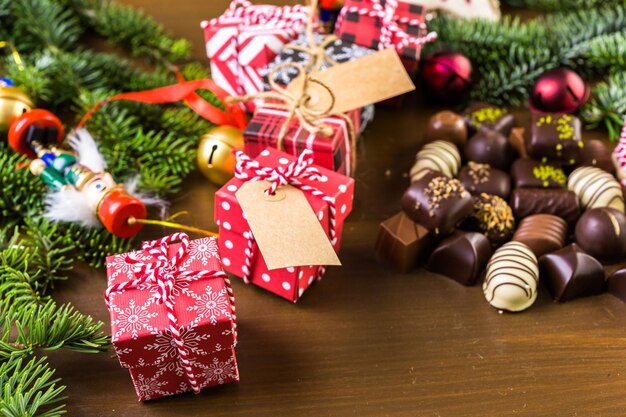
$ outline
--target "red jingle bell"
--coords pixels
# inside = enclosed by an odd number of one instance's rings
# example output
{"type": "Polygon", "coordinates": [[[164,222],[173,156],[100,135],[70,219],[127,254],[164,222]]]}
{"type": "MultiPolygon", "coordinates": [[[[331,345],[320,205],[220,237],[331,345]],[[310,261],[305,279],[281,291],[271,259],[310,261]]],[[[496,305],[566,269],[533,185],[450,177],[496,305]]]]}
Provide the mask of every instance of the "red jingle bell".
{"type": "Polygon", "coordinates": [[[472,65],[469,59],[459,52],[443,51],[434,54],[424,59],[422,66],[422,76],[423,84],[430,96],[442,102],[449,103],[458,102],[465,98],[472,86],[472,65]]]}
{"type": "Polygon", "coordinates": [[[557,68],[546,72],[538,77],[533,87],[529,103],[531,110],[542,112],[565,113],[572,113],[578,110],[588,100],[590,93],[590,86],[575,72],[566,68],[557,68]]]}

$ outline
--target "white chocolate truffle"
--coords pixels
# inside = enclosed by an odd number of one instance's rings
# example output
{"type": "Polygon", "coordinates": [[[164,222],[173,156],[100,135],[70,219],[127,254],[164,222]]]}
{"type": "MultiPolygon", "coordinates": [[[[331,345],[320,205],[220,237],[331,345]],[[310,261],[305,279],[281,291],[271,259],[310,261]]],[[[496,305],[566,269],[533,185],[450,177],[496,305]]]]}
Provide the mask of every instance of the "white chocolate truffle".
{"type": "Polygon", "coordinates": [[[457,148],[452,142],[438,140],[427,144],[416,154],[416,161],[410,171],[411,181],[413,182],[418,180],[430,170],[438,172],[448,177],[452,178],[456,176],[460,167],[461,161],[461,157],[457,148]]]}
{"type": "Polygon", "coordinates": [[[575,192],[579,199],[582,208],[587,209],[603,207],[611,207],[616,209],[623,213],[625,212],[624,200],[621,186],[614,176],[599,168],[595,167],[583,166],[573,171],[570,175],[568,181],[568,189],[575,192]]]}
{"type": "Polygon", "coordinates": [[[487,266],[486,275],[483,285],[483,291],[486,299],[493,308],[503,311],[518,312],[528,308],[536,301],[539,275],[538,262],[530,248],[521,242],[512,241],[505,244],[495,251],[487,266]]]}

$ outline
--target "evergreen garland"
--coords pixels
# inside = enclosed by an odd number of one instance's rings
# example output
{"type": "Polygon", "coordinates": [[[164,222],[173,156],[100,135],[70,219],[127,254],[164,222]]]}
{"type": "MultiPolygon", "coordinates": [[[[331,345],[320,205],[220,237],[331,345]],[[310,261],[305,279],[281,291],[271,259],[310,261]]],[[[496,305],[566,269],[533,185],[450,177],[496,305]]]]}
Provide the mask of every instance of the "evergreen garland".
{"type": "MultiPolygon", "coordinates": [[[[0,180],[3,185],[0,202],[0,413],[9,416],[57,416],[65,413],[63,392],[65,388],[54,376],[44,357],[33,357],[33,352],[64,348],[86,352],[102,352],[109,346],[109,339],[101,330],[102,324],[78,312],[69,304],[57,305],[49,295],[57,281],[67,279],[75,258],[94,267],[101,267],[107,255],[126,252],[131,249],[131,240],[118,238],[101,229],[89,229],[75,224],[53,223],[41,218],[46,186],[26,169],[20,168],[27,160],[13,152],[6,144],[6,134],[2,132],[0,139],[0,180]]],[[[172,39],[159,24],[136,9],[106,0],[0,0],[0,41],[9,41],[20,54],[24,66],[18,66],[11,56],[0,51],[0,74],[11,79],[32,98],[37,107],[45,108],[63,117],[70,128],[93,104],[122,91],[136,91],[172,84],[177,81],[172,69],[178,64],[185,79],[206,78],[208,70],[199,64],[179,64],[190,57],[190,44],[187,40],[172,39]],[[87,48],[81,40],[90,36],[99,36],[153,66],[150,70],[140,69],[134,62],[112,53],[101,52],[87,48]]],[[[125,102],[113,102],[100,109],[88,122],[87,127],[97,141],[111,173],[119,180],[138,180],[139,191],[163,197],[176,192],[193,166],[198,140],[212,125],[182,104],[159,106],[125,102]]],[[[214,104],[220,104],[211,93],[201,92],[202,96],[214,104]]]]}
{"type": "MultiPolygon", "coordinates": [[[[439,33],[438,42],[425,46],[425,55],[441,49],[449,49],[463,53],[475,63],[479,63],[478,76],[472,91],[472,98],[501,105],[521,105],[527,101],[529,92],[536,78],[546,71],[561,66],[568,66],[590,80],[611,73],[619,73],[626,70],[626,4],[619,0],[535,0],[521,0],[520,5],[531,6],[533,2],[547,6],[549,2],[558,10],[564,10],[536,18],[523,23],[518,19],[505,17],[499,22],[460,19],[442,15],[430,20],[429,28],[439,33]]],[[[609,132],[612,138],[616,138],[615,121],[625,115],[624,107],[618,98],[617,83],[611,83],[611,94],[602,83],[594,92],[598,97],[595,102],[602,110],[581,112],[583,120],[590,128],[602,124],[610,127],[609,132]]]]}

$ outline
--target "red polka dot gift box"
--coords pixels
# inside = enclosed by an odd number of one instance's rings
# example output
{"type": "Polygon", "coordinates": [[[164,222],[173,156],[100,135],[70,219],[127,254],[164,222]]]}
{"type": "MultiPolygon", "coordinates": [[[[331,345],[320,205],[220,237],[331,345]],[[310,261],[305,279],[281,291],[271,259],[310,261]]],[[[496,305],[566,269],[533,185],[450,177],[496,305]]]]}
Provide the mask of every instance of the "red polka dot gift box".
{"type": "Polygon", "coordinates": [[[236,320],[233,294],[227,274],[222,271],[216,238],[206,238],[190,241],[185,233],[177,233],[162,239],[143,243],[143,250],[107,257],[108,288],[105,293],[105,301],[110,312],[112,343],[122,367],[129,369],[139,400],[143,401],[190,391],[197,393],[203,388],[238,381],[239,377],[234,348],[236,344],[236,320]]]}
{"type": "Polygon", "coordinates": [[[243,279],[246,283],[251,283],[291,301],[296,302],[310,285],[322,277],[326,269],[325,265],[291,266],[269,270],[265,260],[251,231],[236,195],[244,183],[248,181],[267,180],[277,185],[278,191],[282,186],[290,185],[300,189],[329,240],[335,252],[339,251],[344,221],[352,209],[354,188],[354,180],[349,177],[315,165],[302,166],[303,155],[297,158],[291,155],[272,148],[266,148],[253,160],[239,152],[235,177],[218,190],[215,196],[215,220],[219,227],[219,248],[225,270],[243,279]],[[308,175],[312,170],[316,175],[308,175]]]}

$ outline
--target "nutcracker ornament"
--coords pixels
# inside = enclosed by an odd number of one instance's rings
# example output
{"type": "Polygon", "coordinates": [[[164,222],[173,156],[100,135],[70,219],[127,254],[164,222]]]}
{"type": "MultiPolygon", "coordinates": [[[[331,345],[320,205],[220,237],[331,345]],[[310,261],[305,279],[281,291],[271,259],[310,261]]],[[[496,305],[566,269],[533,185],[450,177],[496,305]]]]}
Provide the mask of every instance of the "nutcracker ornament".
{"type": "Polygon", "coordinates": [[[242,130],[233,126],[225,125],[213,128],[206,134],[201,137],[197,155],[197,164],[199,169],[204,176],[216,185],[222,185],[232,178],[236,162],[235,151],[243,151],[244,146],[244,142],[242,130]]]}
{"type": "Polygon", "coordinates": [[[136,220],[146,219],[146,207],[140,199],[129,194],[123,184],[118,184],[109,173],[105,171],[105,164],[93,139],[85,129],[79,129],[68,138],[74,150],[65,149],[61,146],[64,136],[64,129],[59,119],[50,112],[38,108],[25,112],[11,123],[8,134],[9,144],[18,153],[31,159],[29,170],[51,188],[46,200],[47,211],[45,216],[52,220],[76,222],[93,227],[101,224],[114,235],[125,239],[136,234],[143,225],[136,220]]]}

